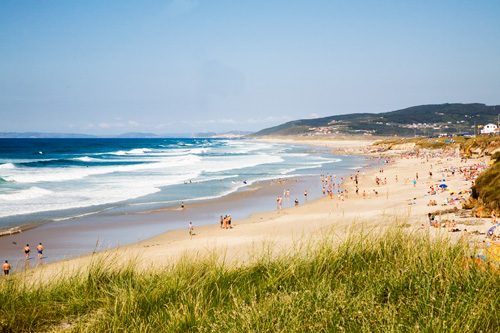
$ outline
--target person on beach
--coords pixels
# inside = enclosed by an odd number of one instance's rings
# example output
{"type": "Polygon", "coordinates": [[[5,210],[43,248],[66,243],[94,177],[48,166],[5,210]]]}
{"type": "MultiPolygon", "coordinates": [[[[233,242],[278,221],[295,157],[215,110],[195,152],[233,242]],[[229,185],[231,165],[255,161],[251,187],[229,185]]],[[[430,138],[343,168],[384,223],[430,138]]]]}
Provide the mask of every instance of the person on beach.
{"type": "Polygon", "coordinates": [[[190,239],[192,239],[193,231],[194,230],[192,222],[189,222],[188,230],[189,230],[190,239]]]}
{"type": "Polygon", "coordinates": [[[304,193],[305,198],[305,202],[307,202],[307,196],[308,192],[306,189],[304,193]]]}
{"type": "Polygon", "coordinates": [[[27,260],[29,256],[30,251],[31,253],[30,249],[29,244],[26,244],[26,245],[23,250],[24,254],[25,252],[26,258],[27,260]]]}
{"type": "Polygon", "coordinates": [[[41,242],[40,242],[38,246],[37,245],[38,258],[41,259],[42,259],[43,253],[43,246],[41,242]]]}
{"type": "Polygon", "coordinates": [[[223,229],[224,219],[222,215],[220,217],[220,225],[221,229],[223,229]]]}
{"type": "Polygon", "coordinates": [[[10,263],[9,265],[8,260],[5,260],[5,262],[2,267],[3,272],[4,276],[8,276],[9,274],[9,272],[11,268],[10,263]]]}
{"type": "Polygon", "coordinates": [[[184,209],[185,207],[184,202],[181,202],[181,209],[184,209]]]}

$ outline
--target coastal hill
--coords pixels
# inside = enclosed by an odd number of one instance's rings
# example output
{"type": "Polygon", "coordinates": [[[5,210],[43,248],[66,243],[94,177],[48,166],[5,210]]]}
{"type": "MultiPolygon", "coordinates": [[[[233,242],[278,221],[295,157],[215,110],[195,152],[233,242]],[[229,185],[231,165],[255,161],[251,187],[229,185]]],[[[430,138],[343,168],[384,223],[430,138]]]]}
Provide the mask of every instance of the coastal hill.
{"type": "Polygon", "coordinates": [[[496,123],[500,113],[500,105],[492,106],[477,103],[473,104],[445,104],[416,106],[394,111],[381,113],[361,113],[338,115],[320,118],[295,120],[273,127],[264,129],[252,135],[253,137],[298,135],[302,136],[335,135],[347,135],[406,136],[427,136],[441,134],[478,133],[474,126],[485,125],[489,123],[496,123]]]}

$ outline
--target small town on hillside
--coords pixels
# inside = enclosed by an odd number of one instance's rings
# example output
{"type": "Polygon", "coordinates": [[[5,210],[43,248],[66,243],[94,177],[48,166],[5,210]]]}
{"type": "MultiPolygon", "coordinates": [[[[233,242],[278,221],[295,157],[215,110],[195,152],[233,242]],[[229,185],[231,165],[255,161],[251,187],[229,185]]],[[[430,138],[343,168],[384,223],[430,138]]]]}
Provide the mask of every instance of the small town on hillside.
{"type": "MultiPolygon", "coordinates": [[[[320,136],[325,135],[338,134],[342,132],[342,129],[346,128],[346,124],[341,124],[341,122],[331,121],[328,126],[310,127],[307,136],[320,136]]],[[[424,123],[402,124],[392,123],[376,122],[377,125],[394,126],[411,129],[425,130],[426,129],[437,130],[442,130],[446,131],[450,125],[433,123],[434,124],[424,123]]],[[[485,125],[478,125],[476,129],[473,125],[471,133],[462,133],[465,135],[500,135],[500,124],[489,123],[485,125]]],[[[374,134],[376,130],[358,130],[354,131],[369,137],[374,134]]],[[[446,133],[442,133],[442,135],[447,135],[446,133]]],[[[451,122],[447,123],[451,125],[451,122]]]]}

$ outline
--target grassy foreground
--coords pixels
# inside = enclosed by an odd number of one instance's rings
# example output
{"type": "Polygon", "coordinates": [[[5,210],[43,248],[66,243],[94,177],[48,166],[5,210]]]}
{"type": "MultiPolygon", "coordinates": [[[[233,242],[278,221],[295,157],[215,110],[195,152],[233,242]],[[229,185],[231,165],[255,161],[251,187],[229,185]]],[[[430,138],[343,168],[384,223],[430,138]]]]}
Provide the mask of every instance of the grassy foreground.
{"type": "Polygon", "coordinates": [[[341,241],[332,233],[319,240],[301,242],[295,249],[276,258],[264,249],[252,263],[237,267],[221,263],[222,259],[209,256],[203,259],[183,258],[173,266],[161,271],[138,273],[130,267],[119,269],[103,260],[95,260],[89,271],[77,273],[68,278],[59,278],[42,287],[27,285],[21,273],[0,282],[0,330],[5,331],[107,331],[228,332],[359,331],[499,331],[500,317],[497,313],[500,302],[500,276],[496,269],[486,264],[468,263],[465,244],[452,244],[446,240],[432,238],[423,230],[409,233],[407,229],[393,228],[382,235],[355,233],[341,241]]]}

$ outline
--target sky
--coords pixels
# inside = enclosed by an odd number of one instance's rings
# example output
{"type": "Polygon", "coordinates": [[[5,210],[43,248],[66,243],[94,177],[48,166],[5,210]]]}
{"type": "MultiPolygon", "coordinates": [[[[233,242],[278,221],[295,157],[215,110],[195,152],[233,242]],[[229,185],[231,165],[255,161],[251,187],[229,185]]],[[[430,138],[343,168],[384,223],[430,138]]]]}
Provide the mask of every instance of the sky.
{"type": "Polygon", "coordinates": [[[128,0],[1,0],[0,5],[0,132],[50,132],[110,135],[128,132],[171,133],[225,132],[234,130],[256,131],[292,120],[362,112],[376,113],[391,111],[422,104],[469,103],[500,104],[500,0],[399,0],[395,1],[329,0],[255,0],[251,1],[211,0],[132,1],[128,0]]]}

